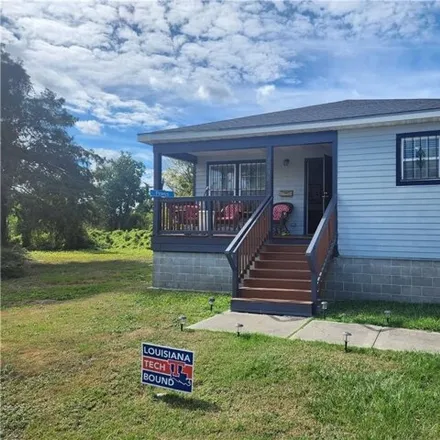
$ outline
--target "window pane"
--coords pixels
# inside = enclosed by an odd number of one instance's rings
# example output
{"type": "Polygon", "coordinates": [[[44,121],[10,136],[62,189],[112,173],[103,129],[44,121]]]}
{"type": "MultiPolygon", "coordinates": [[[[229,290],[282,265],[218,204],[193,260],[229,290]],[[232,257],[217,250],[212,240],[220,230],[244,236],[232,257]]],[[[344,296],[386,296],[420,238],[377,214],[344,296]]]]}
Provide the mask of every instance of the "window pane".
{"type": "Polygon", "coordinates": [[[210,195],[216,196],[229,195],[234,195],[235,187],[235,164],[218,164],[214,165],[209,165],[209,191],[210,195]]]}
{"type": "Polygon", "coordinates": [[[402,149],[402,180],[421,180],[440,179],[440,166],[439,162],[440,146],[440,136],[427,136],[425,137],[412,137],[403,139],[401,147],[402,149]]]}
{"type": "Polygon", "coordinates": [[[430,160],[429,162],[428,173],[428,177],[431,178],[440,178],[439,165],[439,161],[437,160],[430,160]]]}
{"type": "Polygon", "coordinates": [[[431,158],[438,158],[439,154],[439,149],[440,137],[429,137],[428,142],[427,140],[428,146],[428,156],[431,158]]]}
{"type": "Polygon", "coordinates": [[[414,179],[414,170],[413,161],[405,161],[403,164],[403,179],[406,180],[414,179]]]}
{"type": "Polygon", "coordinates": [[[239,193],[239,194],[245,196],[257,195],[257,196],[265,194],[266,176],[266,168],[265,163],[244,163],[240,165],[239,193]]]}
{"type": "Polygon", "coordinates": [[[404,159],[413,158],[414,156],[414,154],[413,139],[411,138],[407,139],[404,139],[404,153],[403,155],[404,159]]]}

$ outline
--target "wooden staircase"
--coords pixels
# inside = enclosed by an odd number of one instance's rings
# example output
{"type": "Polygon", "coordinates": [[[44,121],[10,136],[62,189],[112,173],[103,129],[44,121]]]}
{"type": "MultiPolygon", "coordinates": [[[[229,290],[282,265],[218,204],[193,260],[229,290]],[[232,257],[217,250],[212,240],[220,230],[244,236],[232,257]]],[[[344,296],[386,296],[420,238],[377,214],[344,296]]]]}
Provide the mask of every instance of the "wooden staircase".
{"type": "Polygon", "coordinates": [[[231,299],[231,311],[242,312],[274,314],[297,316],[312,316],[313,306],[311,286],[311,274],[306,257],[307,244],[265,244],[262,248],[252,265],[243,278],[238,289],[238,296],[231,299]]]}

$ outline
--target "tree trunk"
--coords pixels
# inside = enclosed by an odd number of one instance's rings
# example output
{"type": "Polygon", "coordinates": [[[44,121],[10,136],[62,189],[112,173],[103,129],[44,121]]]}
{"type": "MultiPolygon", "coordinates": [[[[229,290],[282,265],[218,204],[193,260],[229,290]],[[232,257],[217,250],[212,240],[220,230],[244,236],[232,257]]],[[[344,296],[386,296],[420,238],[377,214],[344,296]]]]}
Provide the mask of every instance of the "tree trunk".
{"type": "Polygon", "coordinates": [[[2,194],[1,199],[1,245],[6,247],[9,241],[8,226],[8,206],[6,198],[4,194],[2,194]]]}

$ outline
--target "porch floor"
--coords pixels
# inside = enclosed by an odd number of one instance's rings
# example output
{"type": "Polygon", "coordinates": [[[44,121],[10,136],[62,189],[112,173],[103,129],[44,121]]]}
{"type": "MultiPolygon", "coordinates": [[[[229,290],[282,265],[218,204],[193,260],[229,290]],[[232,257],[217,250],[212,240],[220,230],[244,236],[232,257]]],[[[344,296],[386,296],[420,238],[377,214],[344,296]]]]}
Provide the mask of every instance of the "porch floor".
{"type": "MultiPolygon", "coordinates": [[[[277,245],[278,244],[295,244],[299,243],[301,244],[308,243],[312,240],[312,235],[307,236],[301,235],[274,235],[272,239],[278,241],[277,245]]],[[[208,235],[200,234],[193,234],[189,231],[180,231],[178,232],[173,232],[161,233],[160,236],[173,237],[193,237],[206,238],[208,235]]],[[[237,234],[233,233],[217,233],[212,233],[212,237],[233,237],[237,234]]]]}

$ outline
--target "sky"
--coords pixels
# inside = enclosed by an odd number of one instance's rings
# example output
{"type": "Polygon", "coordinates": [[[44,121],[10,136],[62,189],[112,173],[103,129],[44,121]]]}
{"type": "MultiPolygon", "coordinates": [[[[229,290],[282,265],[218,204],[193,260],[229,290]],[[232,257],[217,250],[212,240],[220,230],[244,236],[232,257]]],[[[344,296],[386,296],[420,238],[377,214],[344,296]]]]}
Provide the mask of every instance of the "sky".
{"type": "Polygon", "coordinates": [[[134,2],[94,0],[59,1],[3,0],[1,38],[10,54],[22,60],[37,90],[47,87],[66,99],[66,106],[79,120],[72,131],[77,142],[108,158],[117,157],[120,150],[128,151],[148,166],[145,181],[152,181],[152,147],[138,143],[135,136],[139,133],[346,99],[407,98],[440,98],[440,1],[277,1],[140,1],[134,2]]]}

